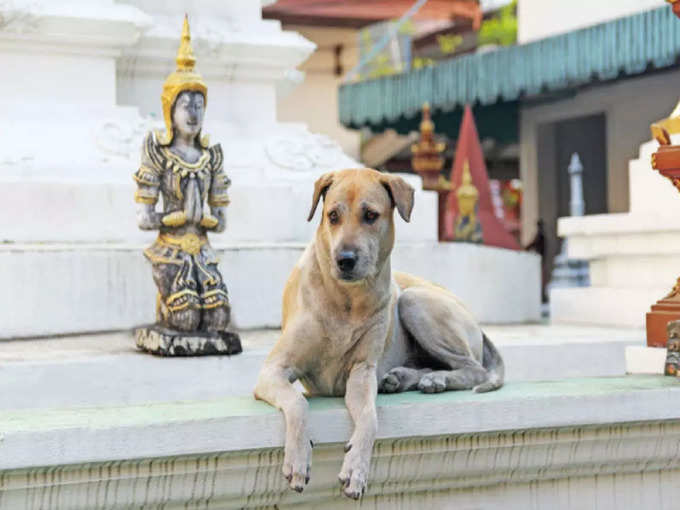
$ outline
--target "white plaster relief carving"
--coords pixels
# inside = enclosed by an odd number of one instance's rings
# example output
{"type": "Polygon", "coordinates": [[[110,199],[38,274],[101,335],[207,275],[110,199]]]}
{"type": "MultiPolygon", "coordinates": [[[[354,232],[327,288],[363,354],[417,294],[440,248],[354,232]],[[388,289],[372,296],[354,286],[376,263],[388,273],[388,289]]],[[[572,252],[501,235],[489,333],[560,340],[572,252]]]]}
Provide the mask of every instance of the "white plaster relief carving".
{"type": "Polygon", "coordinates": [[[39,16],[35,13],[39,12],[42,6],[40,2],[29,2],[14,0],[0,0],[0,32],[6,32],[16,34],[25,34],[37,31],[39,16]]]}
{"type": "Polygon", "coordinates": [[[150,117],[145,117],[139,116],[138,118],[130,121],[126,121],[115,119],[111,119],[104,122],[97,130],[95,136],[96,145],[99,150],[105,154],[117,156],[129,159],[133,159],[138,158],[142,140],[147,132],[153,129],[158,129],[162,127],[162,123],[150,117]]]}
{"type": "Polygon", "coordinates": [[[302,172],[334,166],[338,161],[342,151],[338,144],[324,135],[307,133],[294,137],[290,136],[284,137],[275,137],[266,142],[265,151],[270,161],[281,168],[302,172]]]}

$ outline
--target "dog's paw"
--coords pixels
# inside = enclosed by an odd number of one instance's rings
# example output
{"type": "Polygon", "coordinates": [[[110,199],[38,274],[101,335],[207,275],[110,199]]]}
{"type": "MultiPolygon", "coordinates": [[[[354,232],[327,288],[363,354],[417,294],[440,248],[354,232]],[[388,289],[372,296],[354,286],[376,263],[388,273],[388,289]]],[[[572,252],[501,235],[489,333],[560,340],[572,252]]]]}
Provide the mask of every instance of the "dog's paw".
{"type": "Polygon", "coordinates": [[[297,442],[293,444],[286,443],[282,473],[288,482],[291,489],[301,493],[310,480],[312,443],[308,438],[304,437],[297,442]]]}
{"type": "Polygon", "coordinates": [[[398,374],[393,370],[384,375],[379,385],[379,392],[386,393],[394,393],[399,391],[401,384],[398,374]]]}
{"type": "Polygon", "coordinates": [[[421,392],[426,393],[437,393],[445,391],[447,388],[446,377],[442,374],[430,373],[422,376],[418,384],[418,388],[421,392]]]}
{"type": "Polygon", "coordinates": [[[359,499],[364,493],[366,489],[367,483],[368,470],[369,466],[363,461],[361,453],[357,449],[353,449],[351,444],[348,444],[346,448],[347,453],[345,455],[342,468],[338,476],[344,495],[355,500],[359,499]]]}

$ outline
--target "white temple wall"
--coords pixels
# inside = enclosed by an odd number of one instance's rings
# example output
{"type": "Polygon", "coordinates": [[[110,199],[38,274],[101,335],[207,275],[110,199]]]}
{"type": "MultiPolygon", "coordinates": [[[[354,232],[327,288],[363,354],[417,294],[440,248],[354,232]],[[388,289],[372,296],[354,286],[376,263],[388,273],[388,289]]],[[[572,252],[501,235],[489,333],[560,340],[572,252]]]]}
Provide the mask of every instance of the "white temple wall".
{"type": "Polygon", "coordinates": [[[24,52],[8,53],[0,51],[0,67],[7,71],[7,78],[0,79],[0,103],[8,102],[14,104],[21,103],[21,98],[43,98],[43,104],[65,103],[83,105],[111,105],[115,103],[116,92],[115,87],[115,62],[110,58],[81,55],[61,55],[57,58],[53,55],[48,53],[27,57],[24,52]]]}
{"type": "Polygon", "coordinates": [[[582,28],[664,5],[665,0],[573,0],[563,1],[531,0],[518,0],[518,40],[521,44],[582,28]]]}

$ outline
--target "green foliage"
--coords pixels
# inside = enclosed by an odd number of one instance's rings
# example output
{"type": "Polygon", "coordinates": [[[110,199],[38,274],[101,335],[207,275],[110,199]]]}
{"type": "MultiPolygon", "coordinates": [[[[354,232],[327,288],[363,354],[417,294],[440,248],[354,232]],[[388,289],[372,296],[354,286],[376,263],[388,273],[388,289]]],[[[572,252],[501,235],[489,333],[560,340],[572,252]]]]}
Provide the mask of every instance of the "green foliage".
{"type": "Polygon", "coordinates": [[[377,78],[394,74],[397,72],[393,65],[391,64],[391,60],[387,54],[383,53],[379,53],[374,59],[369,62],[368,66],[368,72],[367,74],[369,78],[377,78]]]}
{"type": "Polygon", "coordinates": [[[415,70],[421,69],[424,67],[431,66],[435,65],[435,61],[433,59],[429,58],[419,57],[415,57],[412,62],[412,68],[415,70]]]}
{"type": "Polygon", "coordinates": [[[462,36],[455,34],[451,34],[447,35],[438,35],[437,40],[440,50],[442,54],[447,55],[454,53],[458,47],[462,44],[463,40],[462,36]]]}
{"type": "Polygon", "coordinates": [[[407,19],[400,27],[398,31],[399,35],[412,36],[416,33],[416,27],[414,23],[411,19],[407,19]]]}
{"type": "Polygon", "coordinates": [[[480,45],[489,44],[497,44],[503,46],[508,46],[516,43],[517,37],[517,18],[516,14],[517,4],[517,0],[513,0],[512,3],[500,9],[499,15],[483,22],[479,32],[478,41],[480,45]]]}

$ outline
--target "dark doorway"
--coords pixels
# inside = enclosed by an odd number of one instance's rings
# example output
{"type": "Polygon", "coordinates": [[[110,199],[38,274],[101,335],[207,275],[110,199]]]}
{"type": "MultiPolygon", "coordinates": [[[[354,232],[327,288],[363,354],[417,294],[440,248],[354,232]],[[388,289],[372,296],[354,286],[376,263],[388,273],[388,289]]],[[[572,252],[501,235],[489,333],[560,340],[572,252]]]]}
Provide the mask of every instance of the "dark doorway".
{"type": "Polygon", "coordinates": [[[607,213],[607,168],[606,115],[599,114],[539,125],[537,155],[538,153],[539,217],[544,220],[546,240],[546,254],[543,266],[544,282],[549,282],[554,258],[559,251],[561,243],[557,236],[557,218],[569,215],[570,189],[570,180],[567,169],[573,153],[578,153],[584,168],[583,173],[584,197],[586,208],[586,214],[596,214],[607,213]]]}

